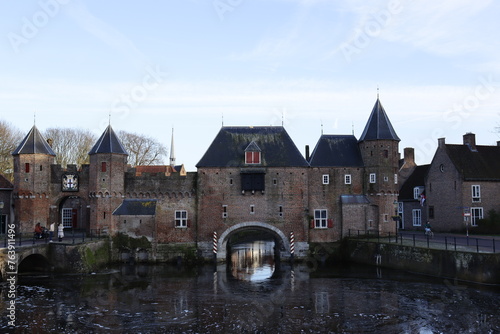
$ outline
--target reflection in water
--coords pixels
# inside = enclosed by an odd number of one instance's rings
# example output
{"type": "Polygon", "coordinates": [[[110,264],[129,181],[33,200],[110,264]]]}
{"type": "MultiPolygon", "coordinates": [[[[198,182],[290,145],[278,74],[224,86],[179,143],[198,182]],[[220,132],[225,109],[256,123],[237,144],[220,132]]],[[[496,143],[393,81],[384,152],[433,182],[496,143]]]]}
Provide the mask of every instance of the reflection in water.
{"type": "MultiPolygon", "coordinates": [[[[325,268],[321,271],[309,272],[307,266],[297,265],[293,267],[283,263],[275,268],[280,274],[264,280],[245,282],[227,277],[226,266],[220,265],[215,273],[213,266],[182,268],[164,265],[152,266],[141,265],[133,266],[125,265],[108,272],[86,275],[19,276],[17,285],[16,316],[16,333],[281,333],[496,333],[500,331],[498,312],[500,308],[500,289],[460,283],[441,279],[433,279],[401,272],[358,266],[346,267],[340,266],[325,268]]],[[[0,307],[1,313],[0,332],[7,332],[6,310],[8,301],[8,285],[0,285],[0,307]]]]}
{"type": "Polygon", "coordinates": [[[236,244],[231,247],[231,272],[234,278],[246,281],[260,281],[270,278],[273,274],[275,269],[274,256],[274,242],[270,241],[257,241],[250,243],[246,243],[236,244]]]}

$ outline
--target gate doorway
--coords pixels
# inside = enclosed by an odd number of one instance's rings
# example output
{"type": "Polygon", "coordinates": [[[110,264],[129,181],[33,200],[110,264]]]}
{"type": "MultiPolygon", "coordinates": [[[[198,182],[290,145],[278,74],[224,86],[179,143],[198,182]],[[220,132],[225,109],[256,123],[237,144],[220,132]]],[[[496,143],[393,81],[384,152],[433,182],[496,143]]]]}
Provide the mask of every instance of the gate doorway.
{"type": "Polygon", "coordinates": [[[57,224],[62,223],[65,229],[69,229],[88,230],[89,228],[87,204],[82,198],[75,196],[71,196],[62,199],[59,206],[59,219],[57,224]]]}

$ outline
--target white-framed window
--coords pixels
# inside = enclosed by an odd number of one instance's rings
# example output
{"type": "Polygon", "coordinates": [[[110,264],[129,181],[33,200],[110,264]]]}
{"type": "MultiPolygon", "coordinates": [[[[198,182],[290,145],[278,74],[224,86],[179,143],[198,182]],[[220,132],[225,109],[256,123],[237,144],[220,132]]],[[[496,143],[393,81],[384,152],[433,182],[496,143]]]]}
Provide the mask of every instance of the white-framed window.
{"type": "Polygon", "coordinates": [[[351,174],[345,174],[344,177],[344,183],[346,184],[350,184],[352,183],[352,179],[351,174]]]}
{"type": "Polygon", "coordinates": [[[62,219],[63,227],[66,228],[72,228],[73,222],[73,209],[71,208],[63,208],[62,211],[62,219]]]}
{"type": "Polygon", "coordinates": [[[314,227],[317,228],[326,228],[328,227],[327,220],[327,210],[325,209],[317,209],[319,210],[314,210],[314,227]]]}
{"type": "Polygon", "coordinates": [[[222,218],[227,218],[228,216],[227,205],[222,205],[222,210],[223,210],[222,214],[222,218]]]}
{"type": "Polygon", "coordinates": [[[255,205],[250,205],[250,214],[255,214],[255,205]]]}
{"type": "Polygon", "coordinates": [[[422,222],[421,211],[420,209],[413,209],[412,212],[412,218],[413,226],[421,226],[422,222]]]}
{"type": "Polygon", "coordinates": [[[421,200],[421,195],[424,191],[424,187],[422,186],[416,186],[418,187],[414,187],[413,192],[413,198],[417,200],[421,200]]]}
{"type": "Polygon", "coordinates": [[[388,214],[384,214],[383,216],[384,222],[388,222],[388,214]]]}
{"type": "Polygon", "coordinates": [[[483,213],[483,208],[481,207],[472,207],[471,210],[471,225],[473,226],[477,226],[478,220],[484,218],[483,213]]]}
{"type": "Polygon", "coordinates": [[[322,177],[322,183],[325,184],[329,184],[329,176],[328,174],[324,174],[322,177]]]}
{"type": "Polygon", "coordinates": [[[369,183],[376,183],[376,174],[374,173],[370,173],[369,176],[369,183]]]}
{"type": "Polygon", "coordinates": [[[394,174],[394,183],[397,184],[398,184],[398,174],[394,174]]]}
{"type": "Polygon", "coordinates": [[[188,224],[187,223],[188,218],[188,214],[186,210],[176,210],[175,213],[175,227],[178,228],[186,228],[188,224]]]}
{"type": "Polygon", "coordinates": [[[471,186],[472,194],[472,202],[481,202],[481,198],[480,185],[473,185],[471,186]]]}

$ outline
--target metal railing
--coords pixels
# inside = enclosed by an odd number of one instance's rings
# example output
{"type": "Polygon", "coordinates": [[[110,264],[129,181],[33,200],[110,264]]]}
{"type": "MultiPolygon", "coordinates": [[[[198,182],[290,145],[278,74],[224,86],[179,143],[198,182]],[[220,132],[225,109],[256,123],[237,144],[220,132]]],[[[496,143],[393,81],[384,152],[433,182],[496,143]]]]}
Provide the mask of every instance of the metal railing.
{"type": "Polygon", "coordinates": [[[68,229],[64,231],[64,238],[59,242],[57,230],[55,231],[51,241],[48,233],[47,234],[37,238],[33,232],[17,233],[12,238],[5,234],[5,235],[0,236],[0,238],[4,239],[0,246],[7,248],[9,243],[11,245],[14,239],[15,246],[27,246],[31,245],[44,244],[52,242],[57,243],[61,242],[67,244],[77,244],[102,238],[108,237],[108,234],[99,229],[92,229],[88,231],[73,229],[68,229]]]}
{"type": "Polygon", "coordinates": [[[462,236],[451,234],[434,234],[431,236],[427,235],[423,232],[409,232],[389,233],[381,235],[378,231],[360,230],[356,230],[348,229],[348,238],[364,239],[368,241],[383,243],[397,243],[401,245],[408,246],[435,249],[440,249],[448,251],[459,251],[483,253],[495,253],[500,250],[500,246],[494,236],[462,236]]]}

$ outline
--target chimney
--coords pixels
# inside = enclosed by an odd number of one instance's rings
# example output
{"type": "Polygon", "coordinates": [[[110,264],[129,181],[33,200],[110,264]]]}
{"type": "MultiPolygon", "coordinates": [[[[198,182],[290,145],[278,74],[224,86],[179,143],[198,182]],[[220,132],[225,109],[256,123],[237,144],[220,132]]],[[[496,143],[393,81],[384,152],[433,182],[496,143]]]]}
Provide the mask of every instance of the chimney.
{"type": "Polygon", "coordinates": [[[477,151],[476,146],[475,134],[468,132],[470,133],[466,133],[463,137],[463,144],[468,146],[471,151],[477,151]]]}
{"type": "Polygon", "coordinates": [[[305,148],[306,161],[308,161],[309,163],[310,153],[309,145],[306,145],[305,148]]]}
{"type": "Polygon", "coordinates": [[[404,148],[404,160],[405,164],[414,165],[415,165],[415,161],[414,148],[410,147],[406,147],[408,148],[404,148]]]}
{"type": "Polygon", "coordinates": [[[444,148],[445,144],[445,138],[438,138],[438,147],[440,148],[444,148]]]}

